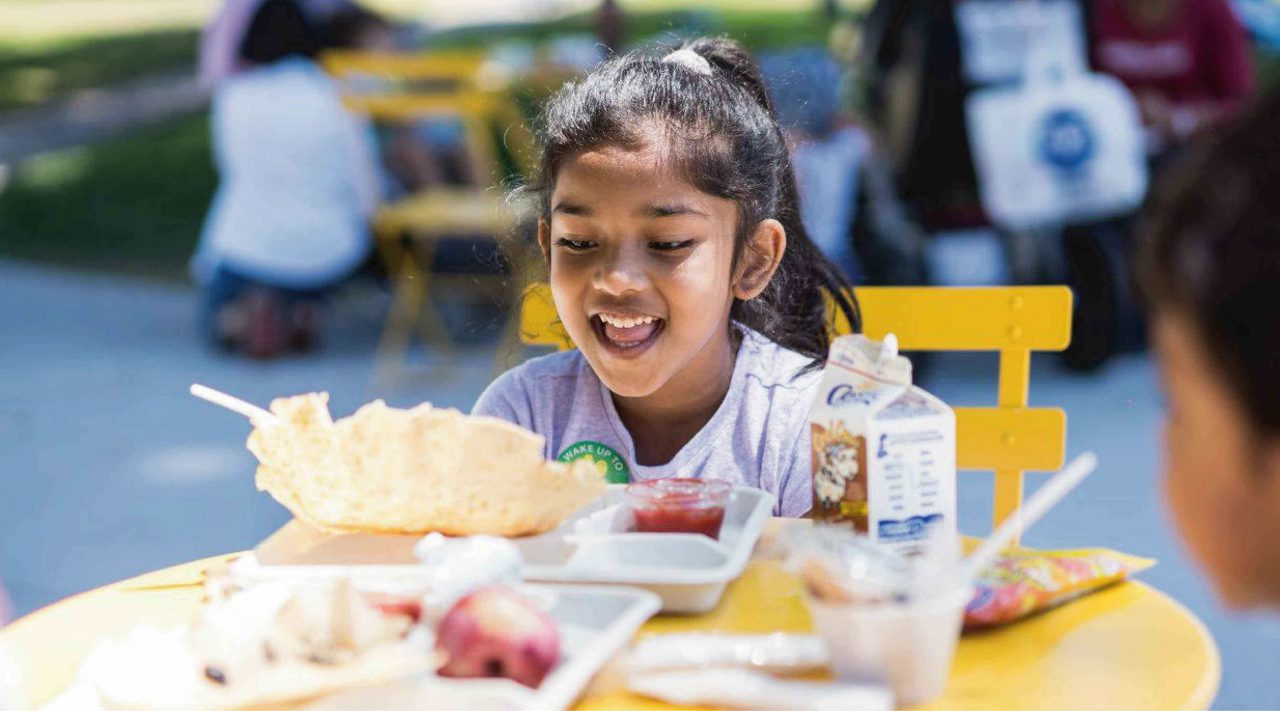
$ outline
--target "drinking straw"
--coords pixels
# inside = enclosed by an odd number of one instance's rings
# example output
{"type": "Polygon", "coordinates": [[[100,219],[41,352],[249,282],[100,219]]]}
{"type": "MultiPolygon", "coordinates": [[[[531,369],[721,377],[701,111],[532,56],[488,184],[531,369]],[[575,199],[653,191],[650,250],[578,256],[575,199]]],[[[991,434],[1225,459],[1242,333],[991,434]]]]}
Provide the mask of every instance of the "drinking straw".
{"type": "Polygon", "coordinates": [[[1097,467],[1097,456],[1091,451],[1079,455],[1055,475],[1006,520],[964,561],[961,580],[967,585],[971,585],[981,571],[989,566],[1018,533],[1031,527],[1049,510],[1097,467]]]}

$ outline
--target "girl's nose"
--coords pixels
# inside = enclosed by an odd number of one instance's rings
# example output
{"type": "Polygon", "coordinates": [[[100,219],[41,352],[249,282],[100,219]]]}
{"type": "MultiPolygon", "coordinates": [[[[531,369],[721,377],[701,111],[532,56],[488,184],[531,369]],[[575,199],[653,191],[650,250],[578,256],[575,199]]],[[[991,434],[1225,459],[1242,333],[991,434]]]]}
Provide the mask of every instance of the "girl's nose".
{"type": "Polygon", "coordinates": [[[620,295],[644,290],[648,286],[649,281],[643,265],[642,255],[627,247],[615,251],[599,270],[595,280],[597,288],[613,295],[620,295]]]}

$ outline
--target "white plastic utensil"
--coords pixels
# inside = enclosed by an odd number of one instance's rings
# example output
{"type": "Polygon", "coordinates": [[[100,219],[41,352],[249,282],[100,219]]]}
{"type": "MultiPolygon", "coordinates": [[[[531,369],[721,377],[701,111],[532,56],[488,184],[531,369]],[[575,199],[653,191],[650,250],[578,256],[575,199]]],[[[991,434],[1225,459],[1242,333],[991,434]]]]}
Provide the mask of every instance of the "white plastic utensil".
{"type": "Polygon", "coordinates": [[[990,565],[1015,536],[1033,525],[1097,467],[1097,456],[1091,451],[1080,454],[1043,486],[1016,511],[1003,522],[963,563],[961,580],[963,587],[969,587],[980,572],[990,565]]]}
{"type": "Polygon", "coordinates": [[[243,400],[200,384],[191,384],[190,393],[199,398],[242,415],[255,424],[272,422],[276,417],[270,412],[243,400]]]}

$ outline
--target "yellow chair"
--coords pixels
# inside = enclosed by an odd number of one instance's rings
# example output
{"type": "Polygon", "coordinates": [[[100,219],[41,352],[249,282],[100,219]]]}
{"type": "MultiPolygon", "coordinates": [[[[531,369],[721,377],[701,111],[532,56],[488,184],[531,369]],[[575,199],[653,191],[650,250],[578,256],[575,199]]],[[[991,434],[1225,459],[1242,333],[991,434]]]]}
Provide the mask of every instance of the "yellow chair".
{"type": "MultiPolygon", "coordinates": [[[[1024,471],[1052,471],[1062,466],[1065,451],[1066,415],[1060,408],[1027,408],[1031,351],[1062,351],[1070,342],[1072,298],[1070,290],[1061,286],[941,288],[933,287],[862,287],[854,290],[864,317],[864,333],[876,339],[895,332],[902,349],[920,351],[997,351],[1000,355],[997,407],[957,407],[958,468],[970,470],[991,470],[995,472],[994,526],[1021,506],[1024,471]]],[[[521,314],[521,337],[526,344],[571,348],[572,342],[558,320],[548,286],[544,283],[526,288],[521,314]]],[[[835,334],[850,332],[849,323],[833,307],[829,311],[830,330],[835,334]]]]}
{"type": "Polygon", "coordinates": [[[520,273],[529,257],[524,249],[505,237],[514,233],[521,218],[505,200],[501,185],[505,176],[494,135],[501,135],[520,172],[527,172],[532,154],[532,139],[507,88],[506,78],[477,52],[436,53],[416,55],[332,51],[321,58],[326,70],[342,83],[345,105],[381,123],[397,123],[435,117],[457,118],[464,127],[466,150],[480,184],[471,188],[442,187],[425,190],[381,207],[372,224],[377,248],[393,279],[393,300],[378,348],[376,374],[382,383],[396,380],[414,335],[447,355],[453,347],[431,295],[431,287],[507,289],[514,279],[486,279],[474,274],[448,278],[430,272],[440,238],[463,236],[492,238],[514,272],[520,273]]]}

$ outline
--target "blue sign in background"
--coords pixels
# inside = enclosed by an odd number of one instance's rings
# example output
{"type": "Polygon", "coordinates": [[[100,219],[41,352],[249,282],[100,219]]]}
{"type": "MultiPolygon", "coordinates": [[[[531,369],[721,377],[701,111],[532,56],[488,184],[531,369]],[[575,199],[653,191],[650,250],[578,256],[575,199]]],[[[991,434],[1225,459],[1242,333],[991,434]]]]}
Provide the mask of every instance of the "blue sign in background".
{"type": "Polygon", "coordinates": [[[1039,133],[1039,154],[1044,161],[1058,170],[1069,173],[1078,173],[1096,155],[1096,143],[1093,129],[1086,116],[1078,110],[1066,108],[1052,110],[1043,120],[1039,133]]]}

